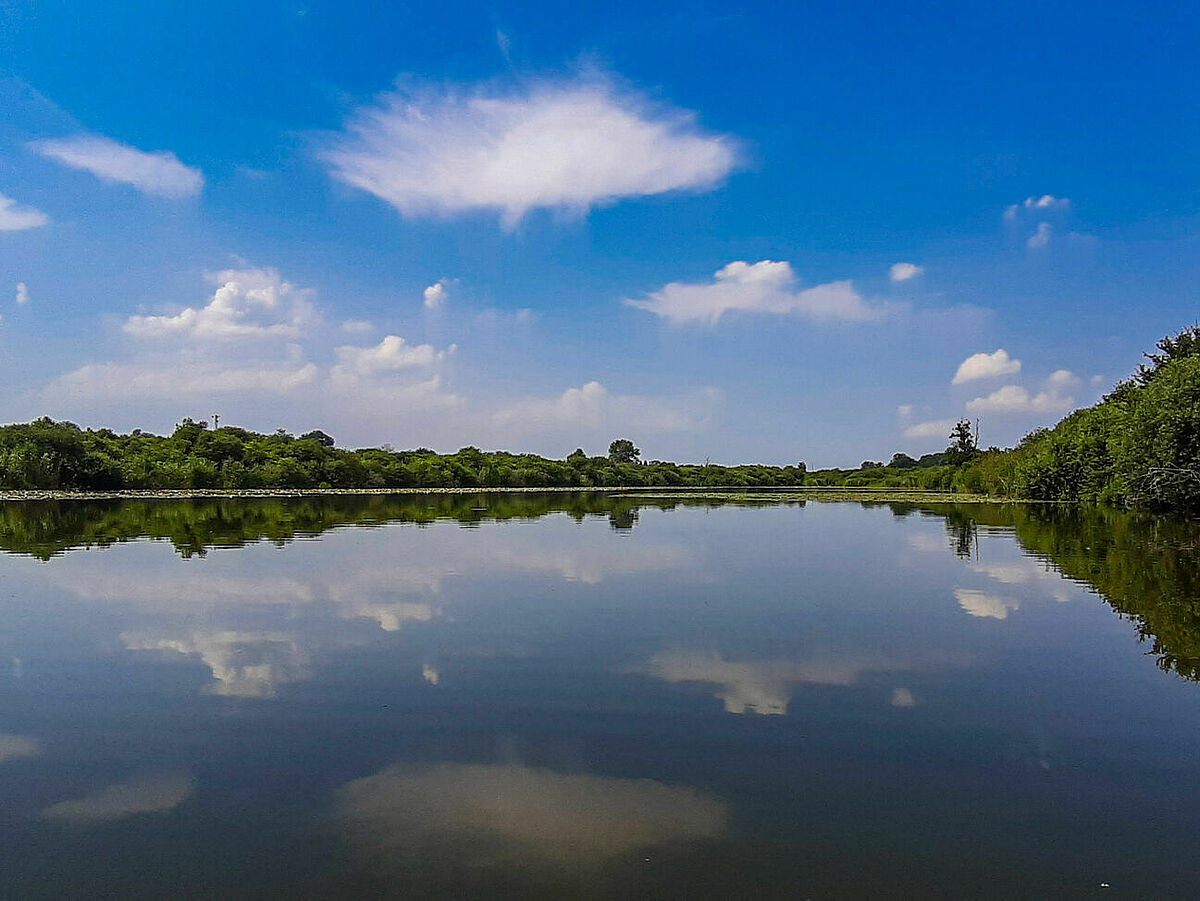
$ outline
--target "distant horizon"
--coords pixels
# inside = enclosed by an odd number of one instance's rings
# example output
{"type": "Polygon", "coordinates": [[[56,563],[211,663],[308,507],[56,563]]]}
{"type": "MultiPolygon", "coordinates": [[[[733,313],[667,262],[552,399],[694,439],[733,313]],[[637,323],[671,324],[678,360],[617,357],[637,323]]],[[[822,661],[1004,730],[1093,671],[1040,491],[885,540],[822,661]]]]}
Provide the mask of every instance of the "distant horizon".
{"type": "MultiPolygon", "coordinates": [[[[429,450],[440,456],[451,456],[467,448],[474,448],[484,453],[530,454],[552,460],[565,460],[579,447],[590,458],[608,457],[608,444],[619,439],[627,439],[638,445],[638,438],[626,435],[615,435],[598,453],[590,453],[585,445],[579,444],[562,453],[532,451],[516,447],[493,447],[468,443],[452,449],[442,449],[420,442],[405,446],[396,446],[389,442],[357,444],[344,443],[334,434],[318,425],[292,429],[278,426],[274,428],[259,428],[226,421],[222,416],[219,426],[215,428],[211,418],[181,417],[168,429],[157,430],[137,426],[130,428],[117,428],[107,425],[97,425],[45,416],[29,420],[2,422],[0,428],[27,425],[45,417],[55,422],[68,422],[84,430],[94,431],[109,430],[115,434],[127,436],[136,431],[152,437],[169,438],[177,427],[187,418],[211,431],[227,428],[237,429],[260,435],[269,436],[280,430],[287,432],[294,440],[312,432],[320,432],[334,440],[334,447],[340,450],[353,451],[378,449],[399,453],[409,453],[420,450],[429,450]]],[[[869,456],[856,463],[844,465],[815,465],[802,456],[792,460],[774,462],[763,460],[720,460],[708,458],[704,460],[670,459],[641,451],[640,462],[660,461],[682,466],[696,466],[713,465],[725,467],[750,466],[786,467],[804,463],[808,470],[835,469],[847,470],[860,468],[862,462],[870,461],[869,456]]],[[[938,450],[907,454],[914,459],[941,453],[946,447],[938,450]]],[[[908,452],[896,449],[877,462],[886,465],[895,454],[908,452]]],[[[951,443],[947,434],[947,446],[951,443]]]]}

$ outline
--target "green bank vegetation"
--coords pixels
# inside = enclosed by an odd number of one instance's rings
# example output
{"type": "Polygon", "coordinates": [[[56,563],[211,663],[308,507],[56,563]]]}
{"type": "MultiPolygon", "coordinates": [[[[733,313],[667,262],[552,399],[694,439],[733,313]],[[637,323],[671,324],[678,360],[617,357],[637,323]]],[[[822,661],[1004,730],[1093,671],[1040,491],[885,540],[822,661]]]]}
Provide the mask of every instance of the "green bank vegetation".
{"type": "Polygon", "coordinates": [[[1017,499],[1098,503],[1192,512],[1200,510],[1200,326],[1192,326],[1164,339],[1131,377],[1121,382],[1099,404],[1073,412],[1051,429],[1035,429],[1013,449],[976,449],[966,420],[957,425],[946,452],[915,459],[898,453],[887,466],[866,461],[859,470],[822,470],[810,474],[806,484],[936,489],[1017,499]]]}
{"type": "Polygon", "coordinates": [[[625,438],[612,442],[608,456],[589,456],[580,448],[562,460],[505,451],[487,452],[467,446],[452,454],[438,454],[426,448],[398,451],[389,448],[339,449],[325,432],[315,431],[296,436],[280,430],[268,435],[234,427],[208,428],[206,422],[184,419],[168,437],[137,431],[122,435],[107,429],[92,430],[44,418],[30,423],[0,427],[0,489],[54,490],[322,488],[583,488],[601,486],[664,487],[744,486],[749,487],[794,486],[804,484],[805,466],[746,466],[691,465],[641,460],[640,450],[625,438]]]}

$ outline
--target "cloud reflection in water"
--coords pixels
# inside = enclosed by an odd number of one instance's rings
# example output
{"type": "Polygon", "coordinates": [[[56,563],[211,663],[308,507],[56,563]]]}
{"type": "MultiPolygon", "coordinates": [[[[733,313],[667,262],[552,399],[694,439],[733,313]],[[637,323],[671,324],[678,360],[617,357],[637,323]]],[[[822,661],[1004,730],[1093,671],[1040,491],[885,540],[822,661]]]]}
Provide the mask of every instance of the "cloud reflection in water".
{"type": "Polygon", "coordinates": [[[572,865],[594,864],[641,848],[719,837],[725,830],[728,809],[723,801],[691,788],[672,786],[646,779],[630,779],[567,773],[519,765],[440,764],[426,767],[394,767],[347,784],[339,791],[339,809],[352,843],[383,866],[450,855],[459,867],[535,861],[572,865]]]}

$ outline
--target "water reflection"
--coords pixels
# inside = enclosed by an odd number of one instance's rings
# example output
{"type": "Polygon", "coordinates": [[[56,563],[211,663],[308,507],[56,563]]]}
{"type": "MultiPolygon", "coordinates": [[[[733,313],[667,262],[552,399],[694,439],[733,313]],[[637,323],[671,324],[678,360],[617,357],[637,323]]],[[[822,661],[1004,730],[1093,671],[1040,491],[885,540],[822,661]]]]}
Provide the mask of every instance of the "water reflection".
{"type": "Polygon", "coordinates": [[[954,594],[961,608],[967,613],[975,617],[1002,620],[1007,619],[1010,612],[1019,609],[1020,604],[1019,600],[975,590],[958,588],[954,590],[954,594]]]}
{"type": "Polygon", "coordinates": [[[42,811],[40,818],[75,825],[86,825],[112,822],[144,814],[158,814],[168,812],[190,797],[194,790],[194,781],[187,773],[158,773],[141,775],[127,781],[110,785],[82,798],[55,803],[42,811]]]}
{"type": "Polygon", "coordinates": [[[133,651],[158,651],[168,658],[172,655],[197,656],[211,671],[214,684],[206,687],[207,692],[219,696],[263,699],[275,697],[279,686],[300,681],[308,677],[309,656],[294,637],[283,633],[222,631],[218,632],[195,632],[182,638],[123,634],[121,640],[127,649],[133,651]]]}
{"type": "Polygon", "coordinates": [[[39,752],[39,743],[33,738],[22,735],[0,733],[0,764],[16,759],[36,756],[39,752]]]}
{"type": "Polygon", "coordinates": [[[339,803],[346,829],[357,848],[385,868],[428,858],[453,857],[456,868],[528,866],[531,860],[575,866],[595,864],[637,850],[716,837],[724,831],[728,814],[725,802],[702,792],[646,779],[632,779],[562,772],[513,764],[442,764],[419,767],[396,766],[346,784],[339,792],[339,803]]]}
{"type": "Polygon", "coordinates": [[[670,683],[698,682],[719,685],[720,689],[714,696],[723,701],[725,711],[732,714],[786,715],[792,686],[802,684],[833,686],[851,686],[868,671],[892,671],[906,669],[904,665],[888,663],[882,660],[858,661],[839,659],[820,661],[768,660],[744,661],[727,661],[716,653],[670,652],[657,654],[650,661],[648,671],[652,676],[670,683]]]}
{"type": "MultiPolygon", "coordinates": [[[[516,896],[892,896],[1068,894],[1127,859],[1178,872],[1200,818],[1192,749],[1200,740],[1193,685],[1160,676],[1131,641],[1130,628],[1099,603],[1059,603],[1099,595],[1135,627],[1161,668],[1195,679],[1200,658],[1200,530],[1194,525],[1109,511],[990,505],[770,504],[762,493],[728,504],[713,496],[493,495],[0,505],[3,593],[0,689],[0,896],[51,895],[63,859],[82,876],[60,895],[465,896],[505,887],[516,896]],[[497,741],[521,735],[521,763],[493,763],[497,741]]],[[[1199,888],[1189,870],[1173,887],[1199,888]]]]}

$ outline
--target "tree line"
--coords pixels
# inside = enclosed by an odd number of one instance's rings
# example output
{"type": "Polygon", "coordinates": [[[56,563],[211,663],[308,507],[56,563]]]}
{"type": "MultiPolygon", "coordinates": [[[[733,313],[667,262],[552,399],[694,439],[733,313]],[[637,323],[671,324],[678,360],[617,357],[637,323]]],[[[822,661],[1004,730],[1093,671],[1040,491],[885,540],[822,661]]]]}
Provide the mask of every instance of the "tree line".
{"type": "Polygon", "coordinates": [[[30,423],[0,426],[0,488],[14,489],[73,490],[319,488],[506,488],[626,486],[636,487],[793,486],[804,484],[805,464],[785,466],[751,465],[732,466],[679,464],[662,461],[642,462],[640,450],[627,438],[614,441],[607,456],[590,456],[578,448],[563,460],[506,451],[484,451],[469,445],[452,454],[438,454],[427,448],[398,451],[387,448],[340,449],[330,435],[318,430],[295,436],[281,429],[269,435],[229,426],[211,429],[206,422],[185,418],[170,435],[161,436],[137,430],[121,435],[109,429],[83,429],[73,423],[42,418],[30,423]]]}

